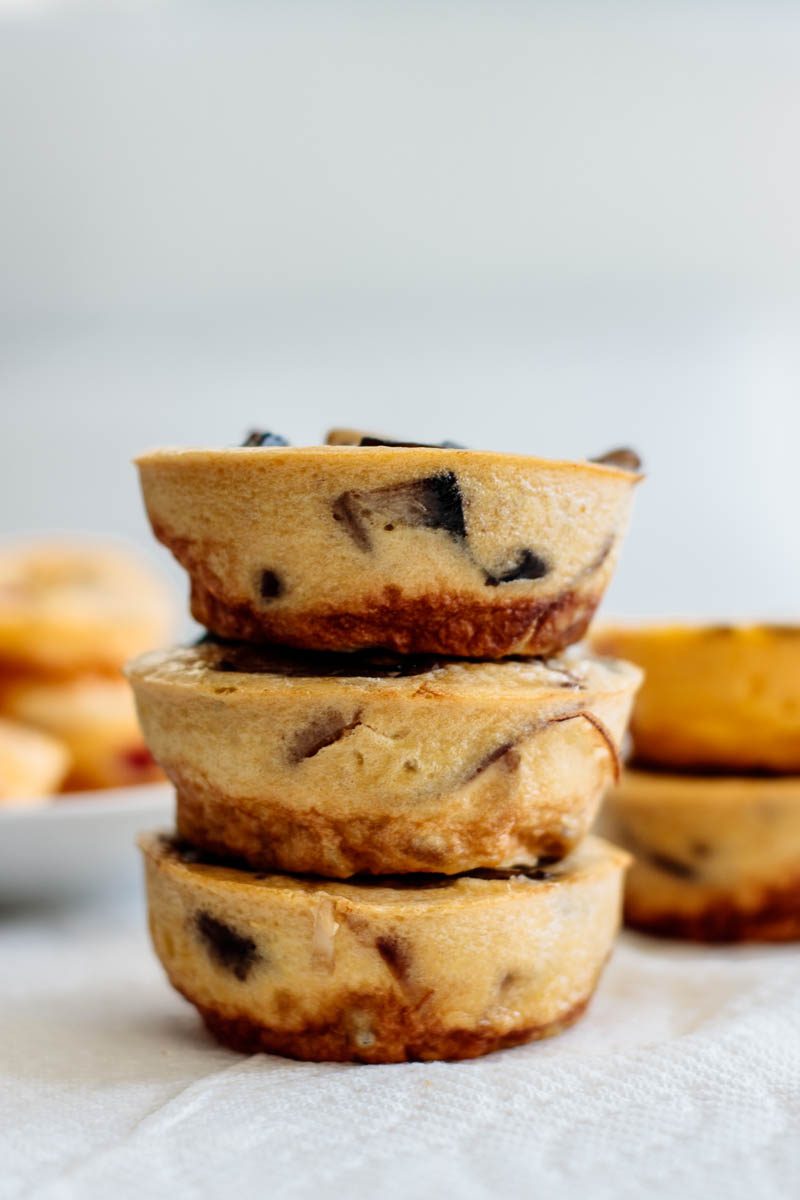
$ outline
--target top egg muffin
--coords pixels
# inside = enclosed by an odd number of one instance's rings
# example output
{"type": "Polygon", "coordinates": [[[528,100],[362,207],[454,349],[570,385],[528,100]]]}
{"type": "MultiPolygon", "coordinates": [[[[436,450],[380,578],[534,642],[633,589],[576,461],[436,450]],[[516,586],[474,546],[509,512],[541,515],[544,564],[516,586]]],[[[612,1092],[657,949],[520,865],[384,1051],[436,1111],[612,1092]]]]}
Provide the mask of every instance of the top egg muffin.
{"type": "Polygon", "coordinates": [[[192,614],[219,637],[327,650],[385,647],[400,653],[418,652],[498,658],[511,654],[550,655],[582,637],[610,579],[627,525],[637,472],[611,462],[559,462],[519,455],[441,447],[358,444],[295,448],[270,443],[218,450],[156,450],[137,459],[146,507],[154,532],[190,574],[192,614]]]}

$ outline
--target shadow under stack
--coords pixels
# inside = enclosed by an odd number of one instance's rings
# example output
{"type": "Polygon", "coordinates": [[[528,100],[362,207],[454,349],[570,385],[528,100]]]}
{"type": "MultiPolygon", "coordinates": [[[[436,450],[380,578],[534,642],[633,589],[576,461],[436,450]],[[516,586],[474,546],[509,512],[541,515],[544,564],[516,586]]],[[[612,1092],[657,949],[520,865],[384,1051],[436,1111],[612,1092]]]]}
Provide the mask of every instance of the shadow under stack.
{"type": "Polygon", "coordinates": [[[638,465],[628,451],[594,462],[553,462],[518,455],[391,443],[340,430],[322,447],[290,448],[271,435],[256,435],[237,450],[158,450],[137,460],[152,530],[190,573],[193,614],[209,631],[197,645],[144,655],[128,667],[147,743],[177,790],[177,835],[144,837],[150,924],[155,949],[173,985],[196,1006],[211,1031],[229,1047],[317,1060],[380,1062],[469,1057],[559,1032],[578,1019],[590,999],[618,928],[627,853],[588,833],[604,793],[618,773],[619,749],[642,673],[630,664],[568,648],[583,636],[614,568],[627,523],[638,465]]]}

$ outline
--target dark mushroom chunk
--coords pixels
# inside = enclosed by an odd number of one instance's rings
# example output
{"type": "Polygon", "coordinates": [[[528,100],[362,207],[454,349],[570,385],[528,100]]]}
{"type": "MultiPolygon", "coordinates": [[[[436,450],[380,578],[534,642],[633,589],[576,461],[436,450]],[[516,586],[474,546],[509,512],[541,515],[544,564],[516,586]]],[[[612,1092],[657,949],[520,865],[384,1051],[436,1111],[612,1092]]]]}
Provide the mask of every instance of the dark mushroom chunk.
{"type": "Polygon", "coordinates": [[[357,430],[341,429],[330,430],[326,438],[326,445],[337,445],[373,447],[379,446],[401,448],[466,449],[462,444],[448,440],[438,443],[422,443],[410,441],[401,441],[361,432],[357,430]]]}
{"type": "Polygon", "coordinates": [[[285,589],[283,582],[278,573],[271,569],[265,569],[260,572],[258,583],[259,594],[261,598],[267,600],[277,598],[283,594],[285,589]]]}
{"type": "Polygon", "coordinates": [[[401,984],[407,982],[409,976],[412,957],[409,947],[403,939],[393,935],[385,935],[377,938],[375,943],[377,951],[391,973],[401,984]]]}
{"type": "Polygon", "coordinates": [[[332,504],[334,519],[342,523],[357,547],[366,552],[372,549],[371,529],[374,522],[385,528],[387,524],[412,528],[441,529],[456,540],[466,539],[466,529],[463,500],[457,477],[453,471],[443,471],[436,474],[409,482],[371,490],[354,490],[343,492],[332,504]]]}
{"type": "Polygon", "coordinates": [[[242,447],[285,447],[290,445],[289,441],[281,435],[267,431],[254,430],[249,432],[244,442],[241,443],[242,447]]]}
{"type": "Polygon", "coordinates": [[[241,981],[246,979],[254,966],[261,958],[254,940],[248,936],[237,933],[233,928],[205,911],[200,911],[195,918],[195,928],[214,962],[219,966],[228,971],[241,981]]]}
{"type": "Polygon", "coordinates": [[[296,732],[288,749],[289,762],[296,764],[313,757],[323,749],[334,744],[359,726],[361,713],[356,713],[353,717],[349,717],[334,709],[327,709],[321,711],[313,720],[296,732]]]}
{"type": "Polygon", "coordinates": [[[642,461],[636,451],[628,447],[619,447],[611,450],[602,455],[588,459],[590,462],[617,467],[624,470],[639,472],[642,467],[642,461]]]}
{"type": "Polygon", "coordinates": [[[519,551],[513,564],[497,573],[484,571],[486,585],[494,587],[519,580],[535,580],[540,579],[547,575],[550,569],[548,562],[541,556],[532,550],[527,548],[519,551]]]}
{"type": "Polygon", "coordinates": [[[686,862],[669,855],[643,848],[640,852],[657,870],[684,880],[696,880],[700,873],[697,866],[686,862]]]}
{"type": "Polygon", "coordinates": [[[515,742],[507,741],[499,745],[494,749],[486,754],[469,772],[464,779],[464,783],[469,783],[498,761],[505,760],[505,766],[512,770],[518,766],[520,761],[518,753],[514,749],[515,742]]]}

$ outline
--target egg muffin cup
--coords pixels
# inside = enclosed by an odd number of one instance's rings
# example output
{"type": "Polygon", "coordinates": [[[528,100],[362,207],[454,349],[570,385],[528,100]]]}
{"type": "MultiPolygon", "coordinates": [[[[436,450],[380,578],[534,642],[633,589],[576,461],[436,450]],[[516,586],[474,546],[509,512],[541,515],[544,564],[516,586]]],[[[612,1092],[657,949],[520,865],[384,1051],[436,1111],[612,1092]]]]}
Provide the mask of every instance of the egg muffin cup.
{"type": "Polygon", "coordinates": [[[82,676],[70,679],[45,679],[32,676],[0,679],[0,713],[56,739],[67,750],[68,770],[61,782],[64,789],[71,791],[140,785],[164,778],[145,745],[138,723],[134,700],[124,677],[82,676]]]}
{"type": "Polygon", "coordinates": [[[559,659],[482,662],[370,655],[325,655],[210,641],[196,646],[143,656],[128,667],[147,744],[177,788],[179,835],[198,847],[239,859],[252,867],[342,877],[354,874],[429,871],[447,874],[565,856],[588,831],[605,790],[617,774],[619,746],[641,674],[628,664],[572,654],[559,659]]]}
{"type": "Polygon", "coordinates": [[[593,632],[592,644],[599,653],[625,656],[645,669],[645,680],[638,697],[630,725],[634,758],[640,765],[690,770],[710,768],[734,774],[757,770],[800,775],[800,626],[774,625],[632,625],[606,626],[593,632]]]}
{"type": "Polygon", "coordinates": [[[604,806],[600,829],[635,856],[625,884],[625,923],[648,933],[710,942],[759,941],[788,941],[800,939],[800,777],[693,776],[627,769],[618,786],[611,790],[604,806]]]}
{"type": "Polygon", "coordinates": [[[89,540],[36,540],[4,543],[0,549],[0,669],[5,674],[14,672],[67,677],[82,673],[117,673],[128,658],[168,639],[173,627],[171,596],[147,565],[125,548],[89,540]]]}
{"type": "Polygon", "coordinates": [[[598,462],[557,462],[510,454],[442,448],[338,445],[297,448],[271,445],[219,450],[158,450],[137,459],[146,508],[156,537],[168,547],[191,576],[191,612],[203,626],[225,638],[326,650],[384,647],[405,654],[417,652],[499,658],[514,654],[548,655],[581,638],[610,579],[626,527],[637,473],[598,462]]]}
{"type": "Polygon", "coordinates": [[[456,876],[400,876],[346,883],[244,872],[204,862],[167,839],[151,835],[140,842],[145,857],[150,927],[155,949],[174,987],[197,1008],[210,1031],[224,1044],[247,1053],[266,1051],[302,1059],[372,1063],[467,1058],[560,1032],[579,1018],[590,1000],[619,924],[622,881],[628,855],[594,838],[556,868],[507,874],[488,871],[456,876]]]}
{"type": "Polygon", "coordinates": [[[69,769],[70,755],[63,743],[47,734],[19,723],[0,718],[0,803],[31,804],[41,800],[60,789],[69,769]]]}

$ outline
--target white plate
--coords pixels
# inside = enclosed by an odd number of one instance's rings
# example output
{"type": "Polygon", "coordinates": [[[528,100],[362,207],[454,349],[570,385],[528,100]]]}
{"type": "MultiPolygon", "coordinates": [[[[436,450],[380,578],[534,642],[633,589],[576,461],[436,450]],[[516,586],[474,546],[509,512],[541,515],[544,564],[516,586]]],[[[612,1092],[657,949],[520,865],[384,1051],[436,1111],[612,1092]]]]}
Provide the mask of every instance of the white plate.
{"type": "Polygon", "coordinates": [[[142,870],[135,844],[137,834],[152,827],[170,828],[174,823],[174,791],[167,783],[75,794],[34,805],[0,805],[0,905],[72,899],[103,891],[131,889],[142,870]]]}

